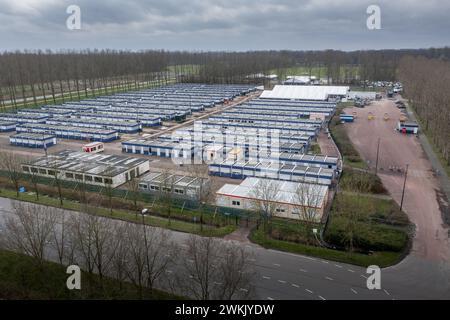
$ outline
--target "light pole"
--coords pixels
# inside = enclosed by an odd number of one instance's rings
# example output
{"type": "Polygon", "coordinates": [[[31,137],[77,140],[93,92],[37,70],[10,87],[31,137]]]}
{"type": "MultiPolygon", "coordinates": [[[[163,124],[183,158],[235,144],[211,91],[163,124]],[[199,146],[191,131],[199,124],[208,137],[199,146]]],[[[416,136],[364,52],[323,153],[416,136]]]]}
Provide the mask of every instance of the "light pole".
{"type": "Polygon", "coordinates": [[[404,196],[405,192],[406,182],[408,170],[409,164],[407,164],[406,167],[405,175],[404,180],[402,192],[400,207],[400,211],[402,211],[404,196]]]}
{"type": "Polygon", "coordinates": [[[378,167],[379,153],[380,142],[380,138],[378,138],[377,151],[376,155],[376,159],[375,174],[377,174],[378,167]]]}

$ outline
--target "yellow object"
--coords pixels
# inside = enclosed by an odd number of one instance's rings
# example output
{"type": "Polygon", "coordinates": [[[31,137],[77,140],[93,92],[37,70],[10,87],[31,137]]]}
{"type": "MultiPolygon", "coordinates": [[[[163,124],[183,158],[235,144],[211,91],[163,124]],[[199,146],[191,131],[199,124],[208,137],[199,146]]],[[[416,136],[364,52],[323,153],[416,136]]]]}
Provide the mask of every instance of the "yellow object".
{"type": "Polygon", "coordinates": [[[388,113],[385,113],[383,118],[385,121],[389,120],[389,117],[388,113]]]}
{"type": "Polygon", "coordinates": [[[376,118],[375,117],[372,112],[369,112],[368,115],[368,120],[372,120],[376,118]]]}

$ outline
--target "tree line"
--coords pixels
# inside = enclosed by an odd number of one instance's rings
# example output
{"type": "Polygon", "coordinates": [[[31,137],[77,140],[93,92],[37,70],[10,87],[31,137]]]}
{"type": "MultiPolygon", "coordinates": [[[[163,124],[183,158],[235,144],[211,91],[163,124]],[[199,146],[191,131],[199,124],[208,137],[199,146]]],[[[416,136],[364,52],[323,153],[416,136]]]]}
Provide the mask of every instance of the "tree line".
{"type": "Polygon", "coordinates": [[[447,165],[450,165],[450,112],[449,108],[450,102],[450,64],[449,60],[428,58],[423,56],[417,57],[409,56],[403,58],[399,64],[398,73],[398,78],[402,82],[405,95],[410,101],[412,107],[421,121],[422,127],[427,133],[429,137],[441,153],[447,165]]]}
{"type": "Polygon", "coordinates": [[[346,52],[337,50],[311,51],[287,51],[207,52],[149,50],[136,52],[132,51],[102,50],[20,51],[0,53],[0,106],[4,108],[11,106],[15,108],[23,106],[62,102],[69,100],[77,100],[121,91],[132,90],[164,84],[174,81],[182,82],[221,83],[251,83],[260,84],[265,81],[258,75],[273,73],[284,75],[289,68],[299,67],[302,73],[316,74],[337,84],[351,84],[366,80],[395,80],[397,67],[402,57],[408,55],[448,60],[450,56],[450,48],[411,50],[374,50],[346,52]]]}
{"type": "Polygon", "coordinates": [[[86,297],[90,295],[88,291],[93,285],[94,274],[99,281],[96,285],[102,288],[110,278],[118,280],[119,286],[126,282],[133,285],[141,299],[146,297],[143,293],[157,289],[181,296],[201,300],[218,299],[222,300],[239,299],[248,299],[254,294],[253,283],[253,272],[249,262],[252,255],[248,250],[232,243],[210,237],[188,236],[183,243],[175,242],[171,233],[166,230],[138,224],[108,219],[86,213],[68,213],[61,209],[20,202],[12,202],[12,212],[5,216],[3,231],[0,235],[0,248],[24,254],[32,257],[37,269],[42,271],[47,260],[51,260],[65,266],[78,265],[88,276],[81,279],[81,289],[86,297]]]}

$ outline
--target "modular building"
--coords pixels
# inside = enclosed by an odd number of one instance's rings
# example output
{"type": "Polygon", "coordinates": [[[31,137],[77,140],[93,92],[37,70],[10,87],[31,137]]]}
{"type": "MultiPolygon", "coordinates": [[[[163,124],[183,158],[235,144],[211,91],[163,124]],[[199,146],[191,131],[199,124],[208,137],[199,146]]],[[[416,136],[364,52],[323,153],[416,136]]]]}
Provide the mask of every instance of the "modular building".
{"type": "Polygon", "coordinates": [[[94,113],[78,113],[74,114],[75,117],[81,119],[88,119],[92,120],[93,119],[103,121],[107,121],[108,123],[115,122],[129,122],[139,124],[146,127],[152,127],[161,125],[161,117],[151,117],[143,115],[135,115],[137,116],[109,113],[101,113],[98,112],[94,113]]]}
{"type": "Polygon", "coordinates": [[[22,168],[25,173],[32,173],[43,177],[54,178],[55,174],[59,179],[64,180],[101,186],[117,187],[149,171],[149,160],[118,155],[109,155],[102,153],[93,154],[82,152],[76,152],[69,150],[65,150],[39,158],[30,163],[22,164],[22,168]]]}
{"type": "Polygon", "coordinates": [[[194,155],[194,145],[190,143],[181,143],[161,141],[156,140],[136,139],[126,141],[122,142],[122,151],[128,153],[142,154],[146,155],[162,157],[169,158],[176,158],[191,159],[194,155]]]}
{"type": "Polygon", "coordinates": [[[70,118],[51,118],[46,121],[46,124],[54,125],[58,125],[87,128],[94,129],[106,129],[117,130],[118,132],[131,134],[139,132],[143,128],[140,124],[135,121],[118,121],[90,119],[70,118]]]}
{"type": "Polygon", "coordinates": [[[4,132],[15,131],[16,129],[16,122],[2,121],[0,121],[0,132],[4,132]]]}
{"type": "Polygon", "coordinates": [[[114,140],[119,139],[119,134],[117,130],[83,128],[70,126],[65,126],[45,124],[24,124],[16,126],[16,130],[19,134],[20,132],[39,133],[46,133],[56,135],[56,137],[66,139],[83,140],[92,141],[109,142],[114,140]]]}
{"type": "Polygon", "coordinates": [[[10,136],[10,144],[15,146],[35,148],[47,148],[57,144],[56,135],[43,134],[31,133],[20,133],[10,136]]]}
{"type": "Polygon", "coordinates": [[[278,217],[300,220],[306,220],[310,221],[311,217],[316,223],[321,222],[328,199],[328,187],[315,184],[250,177],[245,179],[240,185],[230,184],[226,184],[216,192],[216,206],[245,210],[259,211],[262,206],[270,207],[274,209],[272,214],[278,217]],[[275,191],[271,191],[271,198],[267,199],[263,190],[270,189],[275,191]],[[268,201],[271,206],[266,206],[268,201]]]}
{"type": "Polygon", "coordinates": [[[334,175],[334,170],[317,167],[298,165],[283,164],[274,161],[270,162],[256,161],[240,161],[226,160],[221,163],[212,163],[208,165],[208,170],[210,175],[233,178],[236,179],[243,179],[247,177],[264,177],[281,180],[301,182],[301,181],[327,185],[331,185],[334,175]]]}
{"type": "Polygon", "coordinates": [[[21,124],[22,123],[45,123],[45,121],[50,117],[46,116],[37,114],[28,114],[28,115],[12,113],[0,113],[0,121],[13,122],[21,124]]]}
{"type": "Polygon", "coordinates": [[[165,194],[170,193],[176,197],[185,198],[196,200],[204,189],[205,188],[210,188],[208,179],[204,179],[199,177],[195,177],[165,173],[150,172],[141,178],[139,184],[139,190],[143,192],[147,192],[155,194],[165,194]]]}
{"type": "Polygon", "coordinates": [[[305,127],[288,123],[284,124],[275,124],[269,125],[249,123],[239,123],[233,122],[223,121],[201,120],[201,126],[206,129],[214,128],[222,130],[227,130],[231,128],[252,129],[261,129],[266,130],[269,128],[273,130],[278,130],[281,134],[291,133],[295,133],[303,135],[308,135],[312,137],[315,137],[320,128],[314,127],[305,127]]]}
{"type": "Polygon", "coordinates": [[[272,157],[277,159],[280,163],[287,164],[301,165],[314,167],[318,167],[337,170],[338,158],[324,155],[295,154],[291,153],[283,152],[279,154],[273,154],[272,157]]]}

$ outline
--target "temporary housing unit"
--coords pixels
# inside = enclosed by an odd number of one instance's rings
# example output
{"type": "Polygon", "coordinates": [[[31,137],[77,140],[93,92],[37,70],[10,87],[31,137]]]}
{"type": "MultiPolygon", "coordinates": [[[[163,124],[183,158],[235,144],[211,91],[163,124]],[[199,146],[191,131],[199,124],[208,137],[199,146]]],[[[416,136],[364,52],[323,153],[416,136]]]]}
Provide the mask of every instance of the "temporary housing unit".
{"type": "Polygon", "coordinates": [[[149,160],[118,155],[109,155],[102,153],[93,154],[68,150],[64,150],[57,153],[51,154],[45,157],[39,158],[30,163],[22,164],[22,168],[25,173],[32,173],[37,175],[51,178],[57,176],[59,179],[101,186],[106,187],[106,186],[114,188],[119,186],[136,177],[138,177],[149,170],[149,160]]]}
{"type": "Polygon", "coordinates": [[[271,203],[270,207],[274,208],[272,214],[279,217],[300,220],[305,220],[309,218],[316,222],[320,222],[322,218],[327,203],[328,193],[328,188],[322,185],[270,179],[252,177],[245,179],[240,185],[230,184],[226,184],[216,192],[216,205],[218,206],[246,210],[252,210],[257,211],[262,207],[268,207],[267,202],[271,203]],[[264,190],[270,190],[268,194],[264,194],[264,190]]]}
{"type": "Polygon", "coordinates": [[[122,151],[128,153],[142,154],[146,155],[162,157],[169,158],[176,158],[191,159],[194,155],[194,145],[191,143],[181,143],[161,141],[156,140],[136,139],[133,139],[122,142],[122,151]]]}
{"type": "Polygon", "coordinates": [[[39,133],[44,133],[56,135],[56,137],[66,139],[93,141],[109,142],[114,140],[119,139],[119,133],[115,130],[99,129],[83,128],[70,126],[66,126],[45,124],[20,124],[22,125],[17,125],[16,130],[19,134],[20,132],[39,133]]]}
{"type": "Polygon", "coordinates": [[[181,198],[188,198],[196,200],[204,188],[209,188],[209,183],[207,179],[196,177],[163,173],[150,172],[142,177],[139,182],[139,190],[143,192],[149,192],[155,194],[164,195],[168,193],[181,198]]]}
{"type": "Polygon", "coordinates": [[[111,122],[111,121],[118,122],[130,121],[134,122],[139,123],[143,126],[148,127],[152,127],[161,125],[161,117],[157,116],[156,118],[155,116],[151,117],[147,115],[141,115],[137,114],[133,115],[127,115],[123,114],[113,113],[95,112],[97,113],[76,113],[74,116],[80,119],[93,119],[111,122]]]}
{"type": "Polygon", "coordinates": [[[45,123],[45,122],[48,118],[48,116],[46,116],[35,114],[28,114],[28,115],[13,113],[0,113],[0,121],[13,122],[21,124],[24,123],[45,123]]]}
{"type": "Polygon", "coordinates": [[[97,129],[106,129],[117,130],[118,132],[131,134],[139,132],[143,128],[138,122],[134,121],[128,121],[124,120],[122,121],[118,121],[95,119],[67,118],[58,117],[56,118],[51,118],[46,121],[47,124],[69,126],[86,128],[97,129]]]}
{"type": "Polygon", "coordinates": [[[15,131],[16,129],[16,122],[2,121],[0,121],[0,132],[4,132],[15,131]]]}
{"type": "Polygon", "coordinates": [[[35,148],[47,148],[52,146],[57,143],[56,136],[47,134],[27,133],[19,133],[14,135],[10,136],[10,144],[17,146],[35,148]]]}
{"type": "Polygon", "coordinates": [[[274,161],[240,161],[226,160],[220,163],[210,163],[208,166],[208,170],[210,175],[232,178],[237,179],[243,179],[247,177],[265,177],[275,179],[301,182],[301,181],[327,185],[331,185],[335,174],[335,170],[318,167],[299,165],[284,164],[274,161]]]}

